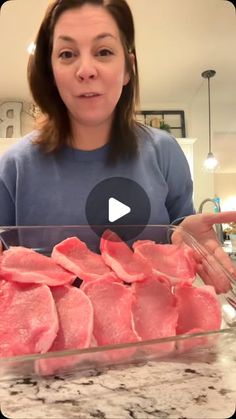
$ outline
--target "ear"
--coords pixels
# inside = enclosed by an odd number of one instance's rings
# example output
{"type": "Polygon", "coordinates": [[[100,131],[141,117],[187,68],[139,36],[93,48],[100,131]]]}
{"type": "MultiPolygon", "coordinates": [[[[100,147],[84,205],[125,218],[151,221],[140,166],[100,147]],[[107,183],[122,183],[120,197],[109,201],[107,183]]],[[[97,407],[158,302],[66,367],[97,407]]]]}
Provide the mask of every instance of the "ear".
{"type": "MultiPolygon", "coordinates": [[[[124,78],[123,86],[127,85],[130,80],[130,75],[127,69],[126,69],[125,73],[124,78]]],[[[135,69],[134,65],[135,63],[135,57],[133,53],[129,53],[129,60],[130,58],[131,65],[133,68],[134,71],[135,69]]]]}

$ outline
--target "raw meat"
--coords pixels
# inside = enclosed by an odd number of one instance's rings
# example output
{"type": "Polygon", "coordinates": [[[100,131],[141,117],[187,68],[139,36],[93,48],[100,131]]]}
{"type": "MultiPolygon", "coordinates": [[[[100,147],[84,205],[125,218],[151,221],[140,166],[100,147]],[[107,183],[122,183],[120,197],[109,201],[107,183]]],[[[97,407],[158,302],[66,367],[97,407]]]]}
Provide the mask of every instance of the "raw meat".
{"type": "Polygon", "coordinates": [[[3,252],[0,268],[0,274],[5,280],[23,283],[41,283],[52,287],[71,283],[75,280],[76,276],[61,267],[51,258],[38,253],[34,250],[19,246],[11,247],[3,252]]]}
{"type": "Polygon", "coordinates": [[[121,240],[117,234],[109,230],[106,230],[101,237],[100,246],[101,253],[105,263],[113,269],[119,278],[128,283],[131,283],[135,281],[141,281],[146,278],[152,276],[152,272],[149,266],[140,256],[133,253],[133,252],[125,242],[121,240]]]}
{"type": "MultiPolygon", "coordinates": [[[[52,258],[41,255],[29,249],[21,247],[12,247],[0,256],[0,356],[7,356],[50,351],[57,352],[63,350],[109,345],[125,344],[142,340],[149,340],[172,336],[219,329],[221,324],[221,308],[213,288],[209,286],[193,287],[191,283],[195,279],[196,267],[200,273],[200,264],[205,262],[193,255],[193,250],[184,244],[160,245],[150,240],[138,240],[133,245],[134,251],[115,233],[107,229],[101,238],[100,247],[102,256],[91,251],[84,242],[73,236],[54,246],[52,258]],[[76,288],[76,275],[83,281],[80,289],[76,288]],[[47,284],[51,287],[51,291],[46,285],[36,285],[37,282],[47,284]],[[58,332],[58,318],[61,324],[58,332]],[[8,331],[9,325],[13,325],[12,329],[8,331]]],[[[78,362],[121,361],[134,354],[137,348],[126,346],[98,352],[87,351],[83,354],[41,359],[36,362],[36,370],[45,375],[51,374],[62,367],[72,367],[78,362]]],[[[138,345],[139,349],[156,356],[168,354],[176,347],[178,351],[188,350],[200,344],[213,343],[203,336],[175,342],[161,342],[161,344],[138,345]]],[[[211,277],[223,273],[216,271],[213,262],[204,269],[211,277]]]]}
{"type": "MultiPolygon", "coordinates": [[[[90,346],[92,338],[93,324],[93,308],[89,299],[83,291],[73,286],[66,286],[54,287],[52,290],[53,297],[55,301],[59,320],[59,329],[56,338],[49,350],[51,352],[72,349],[82,349],[90,346]]],[[[61,367],[65,368],[74,365],[78,360],[78,356],[72,356],[67,357],[50,359],[42,359],[37,362],[37,370],[42,374],[52,374],[61,367]]]]}
{"type": "Polygon", "coordinates": [[[177,302],[177,306],[179,315],[176,330],[177,334],[191,333],[192,329],[199,329],[204,331],[213,330],[217,330],[220,328],[222,319],[220,303],[215,292],[214,287],[210,286],[195,287],[187,283],[185,284],[176,285],[174,292],[177,302]]]}
{"type": "MultiPolygon", "coordinates": [[[[159,280],[152,278],[150,278],[140,282],[133,283],[131,287],[135,298],[132,305],[132,308],[135,330],[142,340],[146,340],[162,338],[176,335],[176,328],[178,315],[175,298],[171,292],[170,286],[166,285],[165,279],[163,282],[160,277],[159,280]]],[[[160,345],[152,345],[149,349],[155,350],[158,354],[159,351],[171,352],[174,348],[174,342],[167,342],[160,345]]]]}
{"type": "Polygon", "coordinates": [[[111,270],[105,263],[101,255],[91,251],[86,244],[76,237],[71,237],[66,239],[55,246],[52,252],[52,258],[60,265],[69,271],[74,273],[81,279],[85,281],[95,280],[103,277],[110,274],[111,270]]]}
{"type": "Polygon", "coordinates": [[[164,275],[168,278],[173,285],[183,280],[186,281],[193,282],[196,276],[196,263],[194,258],[192,249],[185,244],[174,245],[172,244],[157,244],[154,242],[145,240],[143,241],[136,241],[133,245],[134,253],[138,255],[149,263],[154,273],[164,275]]]}
{"type": "MultiPolygon", "coordinates": [[[[0,280],[3,280],[4,278],[2,273],[1,272],[1,267],[2,255],[0,251],[0,280]]],[[[1,251],[1,246],[0,249],[1,251]]]]}
{"type": "Polygon", "coordinates": [[[58,328],[58,318],[55,304],[49,287],[45,285],[23,285],[2,280],[0,283],[0,357],[6,357],[25,354],[38,353],[43,353],[49,350],[57,334],[58,328]]]}
{"type": "MultiPolygon", "coordinates": [[[[94,311],[94,326],[93,333],[98,345],[98,346],[113,345],[121,343],[135,342],[141,340],[134,329],[131,308],[133,297],[130,287],[128,287],[122,284],[113,282],[113,283],[106,279],[101,279],[96,281],[90,282],[83,285],[83,290],[91,300],[94,311]]],[[[127,356],[134,352],[132,350],[127,349],[123,350],[111,351],[110,358],[119,358],[123,356],[127,356]]]]}

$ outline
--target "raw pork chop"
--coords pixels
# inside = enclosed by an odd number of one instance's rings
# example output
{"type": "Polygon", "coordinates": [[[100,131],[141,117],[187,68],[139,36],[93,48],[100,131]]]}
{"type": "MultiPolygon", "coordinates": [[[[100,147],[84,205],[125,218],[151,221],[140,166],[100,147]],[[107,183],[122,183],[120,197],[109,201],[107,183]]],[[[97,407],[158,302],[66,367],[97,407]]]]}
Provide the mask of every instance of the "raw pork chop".
{"type": "Polygon", "coordinates": [[[157,244],[154,242],[146,240],[142,241],[136,241],[133,245],[134,253],[138,255],[142,258],[149,263],[154,273],[164,275],[169,279],[172,284],[174,284],[183,280],[191,282],[195,280],[196,274],[196,263],[194,259],[192,249],[183,243],[178,245],[170,244],[157,244]]]}
{"type": "Polygon", "coordinates": [[[34,250],[19,246],[11,247],[3,252],[0,268],[0,274],[5,279],[11,281],[23,283],[41,283],[51,287],[71,283],[75,280],[76,276],[67,271],[61,267],[51,258],[38,253],[34,250]]]}
{"type": "MultiPolygon", "coordinates": [[[[162,338],[176,335],[176,327],[178,315],[175,298],[165,280],[150,278],[140,282],[133,283],[131,287],[135,297],[132,308],[135,330],[142,340],[146,340],[162,338]]],[[[155,350],[156,352],[160,351],[171,352],[174,348],[174,342],[168,342],[156,346],[156,349],[153,344],[149,349],[155,350]]]]}
{"type": "Polygon", "coordinates": [[[222,319],[221,314],[221,309],[219,300],[218,300],[213,286],[206,286],[196,287],[188,283],[184,284],[176,285],[174,292],[177,300],[177,305],[179,316],[176,330],[178,334],[190,333],[194,329],[203,330],[201,331],[217,330],[220,328],[222,319]]]}
{"type": "Polygon", "coordinates": [[[117,234],[107,229],[103,234],[101,238],[100,244],[100,248],[102,256],[106,264],[112,268],[119,278],[128,283],[131,283],[135,281],[141,281],[145,278],[152,276],[152,272],[149,266],[140,256],[133,253],[133,252],[125,242],[121,240],[117,234]]]}
{"type": "MultiPolygon", "coordinates": [[[[93,333],[98,345],[98,346],[119,344],[120,343],[135,342],[141,340],[134,329],[131,308],[133,296],[130,288],[122,284],[113,282],[113,283],[106,279],[100,279],[100,280],[87,283],[82,286],[84,291],[90,299],[92,303],[94,311],[94,328],[93,333]]],[[[133,353],[133,350],[123,350],[111,351],[110,358],[119,358],[133,353]]]]}
{"type": "MultiPolygon", "coordinates": [[[[55,301],[59,320],[59,328],[57,336],[52,345],[49,351],[51,352],[72,349],[76,349],[89,347],[91,343],[93,327],[93,308],[89,299],[83,291],[73,286],[66,286],[54,287],[52,290],[53,297],[55,301]]],[[[75,356],[65,357],[67,358],[42,359],[37,362],[37,370],[42,374],[51,374],[61,367],[65,368],[74,365],[79,358],[75,356]]]]}
{"type": "Polygon", "coordinates": [[[49,350],[57,334],[58,328],[58,318],[55,304],[49,287],[45,285],[23,285],[12,282],[4,281],[0,281],[0,357],[6,357],[25,354],[38,353],[43,353],[49,350]]]}
{"type": "Polygon", "coordinates": [[[95,280],[101,278],[105,276],[111,272],[110,268],[106,265],[101,255],[91,251],[83,241],[76,237],[71,237],[64,240],[55,246],[52,252],[52,258],[60,265],[71,272],[75,274],[81,279],[85,281],[95,280]]]}
{"type": "Polygon", "coordinates": [[[3,280],[4,278],[2,273],[1,272],[1,263],[2,259],[1,246],[1,242],[0,244],[0,280],[3,280]]]}

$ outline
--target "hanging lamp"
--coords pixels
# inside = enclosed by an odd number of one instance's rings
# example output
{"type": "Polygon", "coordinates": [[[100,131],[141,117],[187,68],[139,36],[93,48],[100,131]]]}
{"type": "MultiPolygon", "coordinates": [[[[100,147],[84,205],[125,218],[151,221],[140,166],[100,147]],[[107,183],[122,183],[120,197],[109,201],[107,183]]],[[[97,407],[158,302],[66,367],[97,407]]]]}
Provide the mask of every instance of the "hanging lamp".
{"type": "Polygon", "coordinates": [[[212,147],[211,128],[211,99],[210,82],[210,78],[214,77],[217,71],[213,70],[207,70],[203,72],[202,72],[201,76],[204,78],[207,78],[208,82],[208,119],[209,123],[208,140],[208,152],[206,160],[204,162],[204,166],[207,170],[211,170],[212,171],[216,169],[218,165],[219,164],[212,151],[212,147]]]}

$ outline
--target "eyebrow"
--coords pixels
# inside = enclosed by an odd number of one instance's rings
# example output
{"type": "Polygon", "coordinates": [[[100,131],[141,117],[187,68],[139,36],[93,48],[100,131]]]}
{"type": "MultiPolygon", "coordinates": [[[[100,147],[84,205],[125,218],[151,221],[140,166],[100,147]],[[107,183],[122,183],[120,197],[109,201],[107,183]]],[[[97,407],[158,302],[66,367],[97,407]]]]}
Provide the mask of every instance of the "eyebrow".
{"type": "MultiPolygon", "coordinates": [[[[107,37],[113,38],[113,39],[117,40],[117,38],[113,35],[110,33],[102,33],[100,34],[96,36],[95,35],[94,41],[95,41],[106,38],[107,37]]],[[[64,35],[60,35],[58,38],[58,40],[61,40],[72,43],[76,43],[75,39],[71,38],[70,36],[64,35]]]]}

